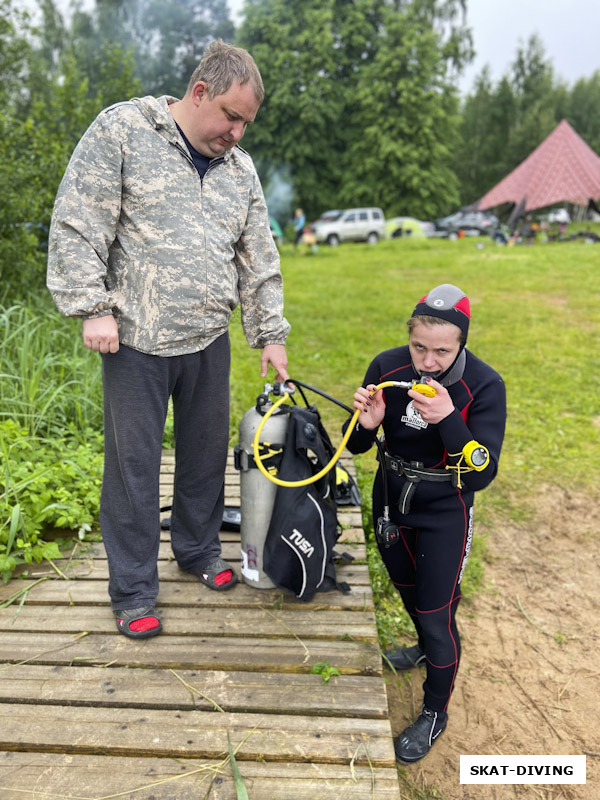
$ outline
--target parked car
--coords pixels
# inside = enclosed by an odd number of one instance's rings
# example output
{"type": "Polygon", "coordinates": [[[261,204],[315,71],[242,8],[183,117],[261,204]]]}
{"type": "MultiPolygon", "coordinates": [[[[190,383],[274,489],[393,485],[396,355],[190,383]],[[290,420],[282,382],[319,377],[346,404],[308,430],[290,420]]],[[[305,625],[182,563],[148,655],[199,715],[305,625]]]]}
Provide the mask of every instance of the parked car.
{"type": "Polygon", "coordinates": [[[411,236],[415,237],[432,236],[435,230],[435,224],[431,222],[419,220],[413,217],[396,217],[386,220],[385,224],[387,237],[396,238],[403,236],[411,236]]]}
{"type": "Polygon", "coordinates": [[[343,212],[337,209],[329,210],[324,212],[315,220],[308,225],[311,229],[317,222],[332,221],[336,221],[343,212]]]}
{"type": "Polygon", "coordinates": [[[436,235],[443,236],[457,233],[461,230],[468,236],[491,235],[495,231],[498,226],[498,218],[490,212],[484,211],[468,211],[462,210],[449,216],[439,219],[435,221],[436,235]]]}
{"type": "Polygon", "coordinates": [[[326,212],[331,215],[323,219],[323,215],[311,225],[311,229],[314,233],[318,242],[324,242],[332,246],[336,246],[344,241],[365,241],[371,244],[377,243],[380,239],[385,237],[385,223],[382,208],[354,208],[336,212],[338,216],[333,216],[334,212],[326,212]]]}

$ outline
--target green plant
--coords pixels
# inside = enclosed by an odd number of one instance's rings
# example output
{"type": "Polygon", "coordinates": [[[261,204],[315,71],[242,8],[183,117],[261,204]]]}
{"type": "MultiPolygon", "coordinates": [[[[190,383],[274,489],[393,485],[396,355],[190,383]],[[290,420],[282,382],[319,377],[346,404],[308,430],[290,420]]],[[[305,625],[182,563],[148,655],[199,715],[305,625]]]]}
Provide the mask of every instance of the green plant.
{"type": "Polygon", "coordinates": [[[27,431],[12,420],[0,421],[0,445],[1,461],[0,484],[0,573],[5,581],[17,566],[60,557],[59,541],[46,541],[48,533],[53,538],[57,529],[80,531],[82,539],[95,523],[98,512],[102,462],[100,433],[88,432],[89,442],[81,445],[73,436],[49,440],[30,436],[27,431]]]}
{"type": "Polygon", "coordinates": [[[321,675],[323,683],[328,683],[333,676],[338,676],[341,674],[338,668],[331,666],[328,661],[322,661],[320,662],[316,662],[312,667],[310,671],[311,674],[317,674],[321,675]]]}
{"type": "Polygon", "coordinates": [[[0,420],[14,420],[32,436],[48,437],[68,433],[85,441],[88,428],[99,429],[102,423],[102,406],[100,361],[98,354],[87,351],[81,339],[80,321],[61,318],[51,305],[49,296],[28,305],[17,303],[0,310],[0,333],[3,343],[0,353],[0,420]]]}
{"type": "Polygon", "coordinates": [[[445,798],[435,786],[431,786],[419,787],[413,783],[411,773],[407,770],[398,766],[398,774],[401,785],[402,795],[403,800],[449,800],[449,798],[445,798]]]}
{"type": "Polygon", "coordinates": [[[237,763],[231,742],[229,732],[227,734],[228,750],[236,792],[236,796],[237,800],[249,800],[248,794],[239,769],[237,763]]]}

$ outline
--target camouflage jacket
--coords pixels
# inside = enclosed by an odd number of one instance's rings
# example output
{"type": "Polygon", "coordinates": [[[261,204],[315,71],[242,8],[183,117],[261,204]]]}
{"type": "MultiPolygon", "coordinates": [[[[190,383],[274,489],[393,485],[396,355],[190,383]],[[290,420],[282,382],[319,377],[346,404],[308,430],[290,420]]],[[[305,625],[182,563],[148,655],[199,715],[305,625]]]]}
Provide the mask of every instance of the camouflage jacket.
{"type": "Polygon", "coordinates": [[[227,330],[231,313],[240,301],[243,329],[251,348],[284,343],[290,328],[283,314],[282,280],[278,254],[270,232],[267,210],[260,183],[250,156],[238,146],[213,160],[201,181],[167,106],[175,98],[135,98],[102,111],[76,146],[58,191],[50,231],[47,285],[62,315],[89,318],[113,314],[118,323],[120,342],[143,352],[164,356],[182,355],[203,349],[227,330]]]}

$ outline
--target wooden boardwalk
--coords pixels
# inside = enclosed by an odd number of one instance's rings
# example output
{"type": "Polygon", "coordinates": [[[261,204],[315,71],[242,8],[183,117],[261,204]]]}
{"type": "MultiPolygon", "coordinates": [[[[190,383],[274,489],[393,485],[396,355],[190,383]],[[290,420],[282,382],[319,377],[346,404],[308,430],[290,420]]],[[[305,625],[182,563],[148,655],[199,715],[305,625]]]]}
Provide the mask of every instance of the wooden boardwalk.
{"type": "MultiPolygon", "coordinates": [[[[105,800],[115,797],[137,800],[235,800],[237,796],[227,753],[229,736],[250,800],[397,800],[400,796],[359,508],[340,507],[339,515],[345,529],[339,548],[352,553],[357,561],[339,568],[339,578],[351,584],[352,594],[321,593],[308,605],[276,590],[256,590],[241,583],[229,592],[213,592],[176,567],[166,533],[159,552],[160,593],[158,603],[163,616],[164,634],[147,640],[129,640],[118,633],[108,604],[106,557],[101,543],[76,549],[70,559],[56,564],[62,575],[33,566],[26,581],[14,580],[0,588],[0,605],[25,588],[29,589],[0,611],[0,800],[105,800]],[[310,669],[316,662],[327,662],[341,672],[327,683],[310,669]]],[[[223,556],[240,567],[239,534],[222,532],[223,556]]],[[[226,503],[239,505],[239,476],[229,463],[226,484],[226,503]]],[[[173,457],[165,453],[160,492],[167,500],[172,489],[173,457]]],[[[343,465],[354,471],[349,457],[343,465]]]]}

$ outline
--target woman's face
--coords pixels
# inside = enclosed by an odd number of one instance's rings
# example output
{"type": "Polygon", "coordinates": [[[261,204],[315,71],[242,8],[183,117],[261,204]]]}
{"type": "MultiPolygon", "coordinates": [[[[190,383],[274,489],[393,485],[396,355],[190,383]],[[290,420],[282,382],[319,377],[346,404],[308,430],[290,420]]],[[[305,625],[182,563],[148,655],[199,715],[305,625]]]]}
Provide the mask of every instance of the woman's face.
{"type": "Polygon", "coordinates": [[[429,325],[416,320],[410,333],[409,340],[409,349],[414,367],[419,374],[426,373],[440,374],[444,372],[452,365],[460,349],[460,328],[452,323],[429,325]]]}

